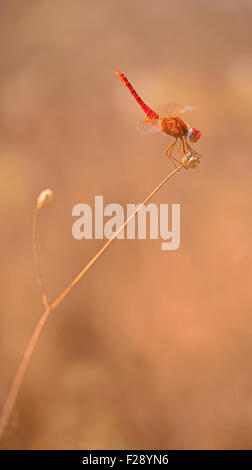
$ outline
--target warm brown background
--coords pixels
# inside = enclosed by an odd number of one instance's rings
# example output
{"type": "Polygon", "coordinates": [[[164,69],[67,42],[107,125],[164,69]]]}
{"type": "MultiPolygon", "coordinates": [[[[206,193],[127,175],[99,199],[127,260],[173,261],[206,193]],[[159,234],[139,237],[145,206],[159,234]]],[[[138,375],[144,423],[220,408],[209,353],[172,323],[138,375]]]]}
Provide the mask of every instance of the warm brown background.
{"type": "Polygon", "coordinates": [[[175,252],[161,252],[160,241],[117,241],[55,312],[46,326],[26,375],[6,437],[2,443],[2,448],[48,449],[86,448],[252,448],[252,325],[251,252],[252,218],[251,190],[252,46],[251,34],[252,0],[198,0],[173,2],[169,0],[89,0],[1,0],[0,5],[0,154],[1,274],[0,290],[1,404],[6,395],[28,340],[42,310],[41,301],[34,274],[31,239],[32,214],[38,192],[49,186],[55,190],[55,202],[40,214],[40,250],[42,270],[50,299],[54,298],[102,245],[102,241],[74,241],[71,234],[73,205],[80,201],[93,205],[95,194],[104,195],[105,202],[139,203],[172,168],[163,153],[170,140],[164,135],[142,136],[136,129],[137,122],[145,116],[113,73],[117,66],[125,73],[150,106],[171,102],[198,105],[201,110],[190,117],[191,122],[202,130],[202,139],[195,146],[205,157],[197,170],[180,173],[156,196],[155,203],[181,203],[181,248],[175,252]]]}

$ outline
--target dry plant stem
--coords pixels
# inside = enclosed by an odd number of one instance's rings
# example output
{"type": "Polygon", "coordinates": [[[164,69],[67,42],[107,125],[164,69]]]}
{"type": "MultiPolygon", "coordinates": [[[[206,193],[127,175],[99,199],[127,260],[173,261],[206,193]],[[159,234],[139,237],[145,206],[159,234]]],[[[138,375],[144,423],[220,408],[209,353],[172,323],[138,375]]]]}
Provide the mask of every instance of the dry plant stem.
{"type": "Polygon", "coordinates": [[[0,440],[3,435],[10,418],[13,408],[15,404],[18,393],[23,380],[24,375],[29,364],[34,349],[38,341],[41,332],[50,312],[48,307],[42,314],[39,320],[31,337],[21,362],[8,394],[1,413],[0,418],[0,440]]]}
{"type": "Polygon", "coordinates": [[[167,181],[183,167],[183,165],[180,165],[161,182],[149,195],[137,208],[129,217],[119,228],[114,234],[112,238],[108,240],[108,241],[89,262],[79,273],[61,294],[54,300],[50,306],[50,310],[54,310],[69,293],[72,289],[82,278],[86,273],[99,258],[107,249],[110,246],[117,236],[127,225],[135,216],[141,209],[158,191],[167,181]]]}
{"type": "Polygon", "coordinates": [[[46,309],[49,308],[49,305],[41,273],[38,254],[38,238],[37,236],[38,232],[37,227],[38,229],[38,219],[40,208],[37,203],[37,205],[34,211],[33,222],[33,232],[32,236],[33,248],[33,252],[35,268],[37,280],[41,291],[43,303],[46,309]]]}
{"type": "MultiPolygon", "coordinates": [[[[37,343],[44,325],[51,311],[55,310],[65,297],[69,294],[72,289],[83,277],[87,272],[112,243],[117,236],[132,219],[141,209],[158,191],[169,179],[185,166],[181,164],[162,181],[148,196],[137,208],[108,241],[88,263],[65,289],[59,295],[45,310],[42,314],[29,342],[19,367],[4,404],[0,417],[0,440],[3,435],[10,418],[24,375],[29,364],[35,347],[37,343]]],[[[43,283],[39,268],[39,264],[37,264],[38,273],[38,277],[43,293],[43,283]]],[[[36,213],[36,220],[38,215],[38,210],[36,213]]],[[[35,231],[35,241],[36,239],[36,229],[35,231]]],[[[36,249],[36,256],[38,261],[37,253],[36,249]]]]}

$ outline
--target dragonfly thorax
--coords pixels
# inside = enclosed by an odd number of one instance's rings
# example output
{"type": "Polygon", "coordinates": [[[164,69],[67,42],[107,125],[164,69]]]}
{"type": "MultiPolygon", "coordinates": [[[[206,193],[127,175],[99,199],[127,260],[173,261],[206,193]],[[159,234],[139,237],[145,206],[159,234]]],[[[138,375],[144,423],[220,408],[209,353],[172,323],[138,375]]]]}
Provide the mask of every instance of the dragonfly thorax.
{"type": "Polygon", "coordinates": [[[184,121],[180,118],[176,116],[170,116],[167,118],[162,118],[161,121],[161,130],[165,133],[176,138],[181,138],[188,135],[189,129],[189,127],[185,121],[184,121]]]}

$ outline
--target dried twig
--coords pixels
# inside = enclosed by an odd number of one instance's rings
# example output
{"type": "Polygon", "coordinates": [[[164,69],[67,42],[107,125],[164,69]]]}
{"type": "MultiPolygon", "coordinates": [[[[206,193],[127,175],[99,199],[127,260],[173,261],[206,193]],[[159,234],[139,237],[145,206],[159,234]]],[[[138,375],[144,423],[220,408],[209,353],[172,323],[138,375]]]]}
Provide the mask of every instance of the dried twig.
{"type": "Polygon", "coordinates": [[[199,162],[199,156],[189,154],[183,157],[182,163],[163,180],[146,198],[120,227],[98,252],[85,266],[66,288],[65,288],[51,304],[48,304],[47,298],[45,292],[43,281],[40,271],[37,252],[36,232],[38,211],[52,200],[52,192],[49,196],[48,189],[42,192],[37,201],[37,206],[35,210],[33,237],[34,254],[37,276],[42,293],[45,309],[40,318],[35,328],[27,347],[4,404],[0,417],[0,440],[3,435],[10,418],[21,385],[27,368],[29,364],[35,347],[45,324],[51,311],[55,310],[65,297],[70,293],[73,288],[81,279],[113,242],[117,236],[132,219],[141,209],[158,191],[168,180],[182,169],[194,168],[199,162]]]}
{"type": "Polygon", "coordinates": [[[46,293],[43,280],[41,273],[38,252],[38,242],[37,238],[38,230],[38,218],[41,208],[48,206],[51,202],[53,198],[53,193],[51,189],[47,189],[42,191],[37,199],[36,207],[35,207],[33,219],[33,231],[32,235],[33,247],[33,252],[35,268],[37,280],[41,291],[42,299],[44,305],[46,309],[49,308],[49,304],[46,293]]]}

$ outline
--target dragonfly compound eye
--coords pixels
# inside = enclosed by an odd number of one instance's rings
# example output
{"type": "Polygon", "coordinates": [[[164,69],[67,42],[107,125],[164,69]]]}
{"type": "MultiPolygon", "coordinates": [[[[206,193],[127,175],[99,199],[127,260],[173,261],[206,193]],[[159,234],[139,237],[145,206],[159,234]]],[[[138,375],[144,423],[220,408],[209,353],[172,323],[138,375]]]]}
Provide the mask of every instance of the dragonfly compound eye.
{"type": "Polygon", "coordinates": [[[193,127],[191,128],[190,128],[188,136],[189,136],[189,140],[192,142],[197,142],[201,136],[201,134],[200,130],[194,127],[193,127]]]}

